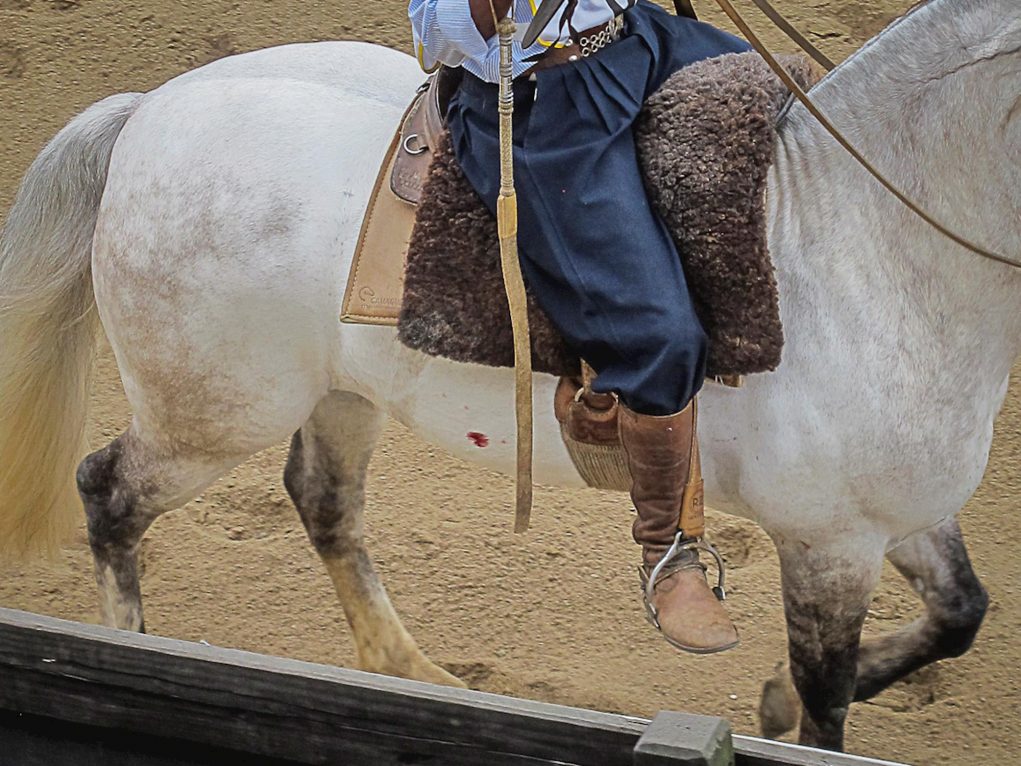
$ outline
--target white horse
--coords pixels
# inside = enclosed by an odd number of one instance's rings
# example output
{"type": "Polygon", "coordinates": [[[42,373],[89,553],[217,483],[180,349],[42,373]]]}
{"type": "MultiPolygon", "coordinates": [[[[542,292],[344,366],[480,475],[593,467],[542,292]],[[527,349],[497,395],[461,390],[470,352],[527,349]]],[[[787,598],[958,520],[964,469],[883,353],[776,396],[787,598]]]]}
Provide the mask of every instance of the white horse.
{"type": "MultiPolygon", "coordinates": [[[[82,462],[76,479],[85,507],[105,623],[143,630],[136,555],[140,538],[156,516],[182,505],[249,455],[295,433],[285,481],[347,612],[362,668],[431,681],[457,682],[425,657],[401,625],[363,547],[362,518],[366,465],[387,414],[453,454],[509,473],[513,468],[512,373],[427,358],[399,346],[391,328],[340,325],[337,315],[359,224],[377,168],[396,121],[422,77],[412,57],[358,43],[322,43],[270,49],[217,61],[150,92],[109,97],[72,121],[39,156],[25,178],[0,242],[0,544],[17,551],[48,543],[76,513],[70,474],[81,442],[89,367],[99,320],[112,344],[134,416],[128,431],[82,462]],[[484,450],[465,438],[470,430],[490,437],[484,450]]],[[[711,505],[761,523],[780,551],[793,678],[803,704],[801,741],[839,749],[849,702],[869,697],[909,671],[968,649],[984,614],[987,597],[971,569],[954,517],[980,481],[1012,363],[1021,351],[1021,274],[954,246],[914,217],[851,161],[799,106],[784,124],[769,184],[769,240],[776,264],[787,343],[782,367],[739,390],[708,389],[702,399],[705,474],[711,505]],[[885,554],[926,601],[926,616],[894,634],[860,645],[860,630],[885,554]]],[[[1021,5],[1015,0],[930,0],[885,31],[816,87],[814,97],[861,150],[926,206],[962,233],[1006,254],[1021,254],[1021,5]]],[[[554,379],[536,376],[537,481],[580,487],[550,409],[554,379]]]]}

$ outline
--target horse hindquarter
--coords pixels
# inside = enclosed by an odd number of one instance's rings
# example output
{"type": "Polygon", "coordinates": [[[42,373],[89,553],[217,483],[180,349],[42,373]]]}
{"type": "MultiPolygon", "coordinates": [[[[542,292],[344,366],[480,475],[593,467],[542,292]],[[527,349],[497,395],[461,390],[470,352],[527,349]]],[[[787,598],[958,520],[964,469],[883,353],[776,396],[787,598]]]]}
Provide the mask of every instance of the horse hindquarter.
{"type": "MultiPolygon", "coordinates": [[[[237,463],[299,430],[328,391],[347,385],[336,364],[341,352],[338,319],[344,277],[375,170],[400,111],[399,97],[369,96],[327,84],[357,58],[370,59],[366,45],[322,44],[279,48],[227,59],[182,77],[148,95],[123,132],[110,166],[109,181],[96,228],[93,267],[97,305],[119,367],[134,417],[128,432],[84,461],[78,477],[86,510],[106,623],[137,630],[143,626],[136,562],[137,543],[157,515],[184,504],[237,463]]],[[[412,60],[376,47],[380,79],[412,60]]]]}
{"type": "MultiPolygon", "coordinates": [[[[207,77],[185,76],[150,94],[124,131],[111,164],[110,179],[96,231],[94,268],[97,300],[139,428],[166,446],[181,444],[195,450],[244,456],[289,436],[303,424],[318,400],[336,380],[335,360],[339,352],[338,313],[346,270],[376,167],[398,114],[397,108],[316,83],[261,74],[270,51],[259,52],[249,68],[233,62],[247,76],[215,77],[215,65],[207,77]]],[[[300,68],[310,46],[288,46],[269,62],[300,68]]]]}

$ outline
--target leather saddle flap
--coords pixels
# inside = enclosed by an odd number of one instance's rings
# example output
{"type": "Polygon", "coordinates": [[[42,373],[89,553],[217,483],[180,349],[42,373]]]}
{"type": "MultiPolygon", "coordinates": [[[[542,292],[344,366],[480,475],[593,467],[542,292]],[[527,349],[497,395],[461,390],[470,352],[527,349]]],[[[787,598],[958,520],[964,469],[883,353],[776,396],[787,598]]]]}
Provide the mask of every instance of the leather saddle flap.
{"type": "Polygon", "coordinates": [[[408,111],[400,129],[400,140],[390,172],[390,187],[393,193],[401,199],[412,204],[419,204],[433,152],[444,129],[444,108],[459,83],[459,75],[449,68],[443,68],[429,79],[419,90],[408,111]]]}
{"type": "Polygon", "coordinates": [[[372,190],[358,239],[343,301],[340,319],[346,323],[395,325],[403,298],[406,253],[414,224],[416,207],[397,196],[385,181],[392,176],[401,137],[399,131],[392,139],[372,190]]]}
{"type": "Polygon", "coordinates": [[[442,133],[444,108],[459,85],[461,71],[443,67],[419,88],[400,122],[383,160],[370,196],[357,243],[341,310],[341,320],[348,323],[396,325],[403,297],[406,256],[415,218],[416,206],[419,202],[433,155],[442,133]]]}

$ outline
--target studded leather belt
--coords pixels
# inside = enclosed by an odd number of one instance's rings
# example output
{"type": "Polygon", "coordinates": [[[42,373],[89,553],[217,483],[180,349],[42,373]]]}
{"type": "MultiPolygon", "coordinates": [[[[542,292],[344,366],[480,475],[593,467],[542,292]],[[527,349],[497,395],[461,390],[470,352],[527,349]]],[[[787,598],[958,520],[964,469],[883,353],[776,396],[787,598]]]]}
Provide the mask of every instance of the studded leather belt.
{"type": "Polygon", "coordinates": [[[592,55],[602,48],[619,39],[623,35],[624,21],[623,16],[618,15],[608,22],[580,32],[576,41],[570,41],[560,46],[548,48],[530,69],[525,74],[557,66],[592,55]]]}

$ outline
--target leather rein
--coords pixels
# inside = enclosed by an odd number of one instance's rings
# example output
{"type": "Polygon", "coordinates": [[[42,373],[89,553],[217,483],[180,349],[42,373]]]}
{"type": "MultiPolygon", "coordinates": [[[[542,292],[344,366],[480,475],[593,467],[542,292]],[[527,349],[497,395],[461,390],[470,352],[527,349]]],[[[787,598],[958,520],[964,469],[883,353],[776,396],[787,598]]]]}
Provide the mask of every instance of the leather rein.
{"type": "MultiPolygon", "coordinates": [[[[911,211],[943,235],[971,252],[999,263],[1021,269],[1021,261],[986,249],[953,231],[919,206],[872,165],[832,123],[769,51],[729,0],[715,0],[720,7],[795,97],[836,141],[867,171],[886,189],[911,211]]],[[[757,7],[793,41],[827,71],[834,69],[835,65],[796,30],[765,0],[752,0],[757,7]]]]}

